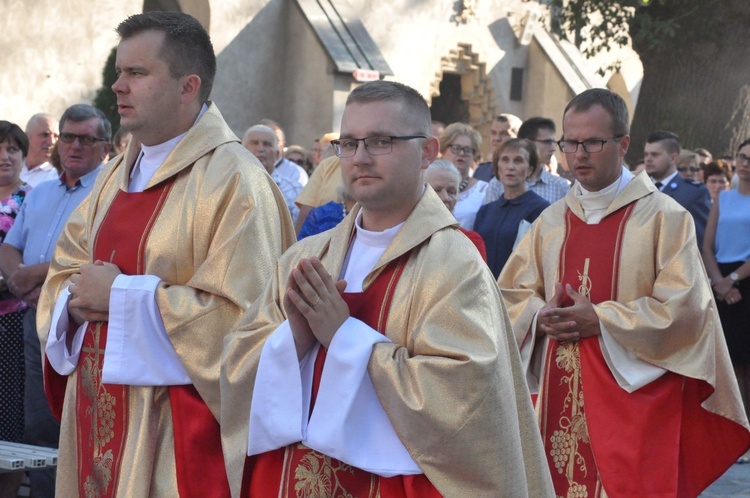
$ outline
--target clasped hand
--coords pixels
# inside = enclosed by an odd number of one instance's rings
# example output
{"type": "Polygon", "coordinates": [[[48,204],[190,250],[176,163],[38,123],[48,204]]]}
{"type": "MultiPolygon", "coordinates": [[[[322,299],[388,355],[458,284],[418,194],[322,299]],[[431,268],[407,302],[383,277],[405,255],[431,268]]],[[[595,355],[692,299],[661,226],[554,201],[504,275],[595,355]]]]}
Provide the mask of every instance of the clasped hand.
{"type": "Polygon", "coordinates": [[[81,324],[86,321],[108,321],[109,302],[112,284],[117,276],[122,273],[116,265],[98,260],[91,264],[83,265],[80,269],[80,273],[72,275],[68,289],[72,296],[68,304],[68,311],[77,322],[81,324]]]}
{"type": "Polygon", "coordinates": [[[577,341],[583,338],[601,334],[599,319],[590,300],[576,291],[568,283],[564,290],[561,283],[555,282],[555,295],[540,311],[537,318],[537,333],[542,333],[559,342],[577,341]],[[574,304],[568,307],[561,307],[565,293],[571,298],[574,304]]]}
{"type": "Polygon", "coordinates": [[[350,315],[348,306],[341,295],[347,286],[343,279],[335,282],[317,257],[302,259],[290,273],[287,283],[287,289],[284,299],[284,305],[293,334],[298,355],[301,360],[316,340],[327,349],[336,332],[350,315]]]}

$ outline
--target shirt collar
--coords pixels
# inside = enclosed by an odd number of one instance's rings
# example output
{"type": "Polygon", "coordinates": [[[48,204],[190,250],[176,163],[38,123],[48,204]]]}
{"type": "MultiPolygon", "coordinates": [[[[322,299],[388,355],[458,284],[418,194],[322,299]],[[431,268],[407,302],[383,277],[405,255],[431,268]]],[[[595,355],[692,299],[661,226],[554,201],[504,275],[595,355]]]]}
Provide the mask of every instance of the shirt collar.
{"type": "MultiPolygon", "coordinates": [[[[97,167],[77,180],[76,184],[73,188],[69,188],[69,190],[73,190],[79,186],[86,188],[94,182],[98,174],[102,170],[103,163],[100,163],[97,167]]],[[[61,184],[67,188],[67,186],[65,179],[66,174],[64,170],[63,172],[59,177],[60,186],[61,184]]]]}
{"type": "MultiPolygon", "coordinates": [[[[669,176],[659,181],[662,185],[662,190],[674,180],[674,179],[679,173],[680,172],[676,171],[669,176]]],[[[652,176],[652,180],[656,183],[657,179],[656,181],[652,176]]]]}

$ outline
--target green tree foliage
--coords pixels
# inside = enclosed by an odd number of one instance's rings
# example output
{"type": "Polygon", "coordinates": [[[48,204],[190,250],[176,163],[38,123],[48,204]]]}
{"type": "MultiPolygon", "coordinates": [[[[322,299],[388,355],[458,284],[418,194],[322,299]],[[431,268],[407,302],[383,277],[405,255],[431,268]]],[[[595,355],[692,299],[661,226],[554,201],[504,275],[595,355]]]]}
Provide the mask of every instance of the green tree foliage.
{"type": "Polygon", "coordinates": [[[116,96],[111,88],[117,78],[115,68],[116,48],[113,48],[107,60],[103,69],[103,84],[97,91],[93,103],[94,107],[100,109],[108,118],[112,124],[113,132],[119,129],[119,124],[120,120],[117,108],[117,101],[116,96]]]}
{"type": "MultiPolygon", "coordinates": [[[[718,155],[733,152],[739,142],[750,136],[750,45],[747,41],[750,34],[750,0],[550,0],[553,31],[559,36],[573,42],[587,58],[627,43],[630,39],[643,64],[644,76],[632,127],[633,142],[629,156],[631,160],[642,154],[644,136],[651,130],[668,129],[677,133],[685,146],[692,148],[703,146],[718,155]]],[[[616,62],[613,67],[602,68],[600,73],[619,68],[616,62]]]]}

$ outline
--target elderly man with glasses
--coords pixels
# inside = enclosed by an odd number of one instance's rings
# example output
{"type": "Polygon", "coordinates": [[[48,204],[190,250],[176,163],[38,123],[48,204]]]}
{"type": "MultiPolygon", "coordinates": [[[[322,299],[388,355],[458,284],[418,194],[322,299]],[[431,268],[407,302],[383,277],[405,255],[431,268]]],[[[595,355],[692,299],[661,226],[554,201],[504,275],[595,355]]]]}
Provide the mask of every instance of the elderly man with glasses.
{"type": "Polygon", "coordinates": [[[750,446],[750,434],[710,288],[700,260],[692,216],[669,197],[662,195],[644,171],[634,177],[621,163],[630,143],[627,106],[621,97],[605,89],[591,89],[575,97],[566,107],[563,119],[563,139],[558,142],[577,181],[565,198],[542,213],[506,264],[498,282],[507,305],[532,392],[536,393],[540,426],[557,496],[696,496],[717,478],[750,446]]]}
{"type": "MultiPolygon", "coordinates": [[[[91,191],[102,164],[110,149],[111,124],[102,112],[88,105],[80,104],[67,108],[60,121],[61,131],[57,145],[63,171],[58,179],[43,182],[29,192],[13,225],[0,248],[0,269],[12,293],[30,303],[30,307],[24,319],[26,386],[25,405],[26,441],[31,444],[50,447],[58,447],[60,424],[52,415],[44,393],[40,345],[36,324],[36,307],[57,240],[69,216],[91,191]]],[[[30,472],[33,496],[54,496],[55,469],[30,472]]]]}

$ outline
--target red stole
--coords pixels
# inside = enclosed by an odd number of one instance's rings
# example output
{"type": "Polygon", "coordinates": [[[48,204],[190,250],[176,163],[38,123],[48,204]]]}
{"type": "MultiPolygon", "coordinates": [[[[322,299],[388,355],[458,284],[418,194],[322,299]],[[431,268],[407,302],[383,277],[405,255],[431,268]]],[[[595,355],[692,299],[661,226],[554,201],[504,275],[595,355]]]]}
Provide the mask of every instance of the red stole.
{"type": "MultiPolygon", "coordinates": [[[[82,497],[92,493],[101,497],[116,497],[119,472],[128,428],[129,406],[129,387],[124,385],[106,384],[101,381],[108,327],[108,322],[88,323],[78,364],[76,417],[77,425],[79,492],[82,497]]],[[[219,425],[192,385],[169,387],[175,445],[175,463],[179,496],[229,496],[229,492],[219,434],[219,425]]],[[[93,259],[112,262],[126,275],[144,275],[144,252],[151,229],[171,189],[171,183],[164,183],[140,193],[119,192],[111,205],[93,242],[93,259]]]]}
{"type": "MultiPolygon", "coordinates": [[[[441,496],[424,474],[385,478],[348,465],[298,443],[286,447],[247,458],[243,475],[242,497],[257,497],[336,496],[402,498],[428,498],[441,496]]],[[[357,318],[378,331],[384,333],[394,289],[403,270],[403,266],[409,257],[407,253],[389,264],[363,293],[347,293],[343,296],[349,307],[351,317],[357,318]]],[[[326,350],[321,347],[315,361],[310,412],[312,414],[326,357],[326,350]]]]}
{"type": "MultiPolygon", "coordinates": [[[[669,372],[638,390],[628,393],[620,387],[604,360],[597,336],[574,343],[561,344],[550,340],[545,361],[546,373],[541,391],[542,435],[557,495],[568,496],[568,490],[580,492],[585,488],[589,497],[600,496],[602,485],[609,497],[656,497],[695,496],[723,473],[747,444],[747,432],[741,426],[701,408],[699,403],[713,392],[708,384],[669,372]]],[[[626,225],[635,202],[611,214],[595,225],[588,225],[570,212],[566,212],[566,237],[561,250],[559,274],[563,285],[569,284],[595,304],[618,298],[617,284],[620,271],[620,253],[626,225]]],[[[568,297],[562,306],[573,305],[568,297]]]]}

